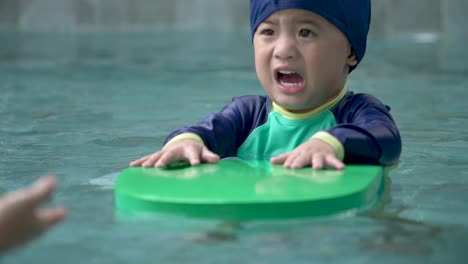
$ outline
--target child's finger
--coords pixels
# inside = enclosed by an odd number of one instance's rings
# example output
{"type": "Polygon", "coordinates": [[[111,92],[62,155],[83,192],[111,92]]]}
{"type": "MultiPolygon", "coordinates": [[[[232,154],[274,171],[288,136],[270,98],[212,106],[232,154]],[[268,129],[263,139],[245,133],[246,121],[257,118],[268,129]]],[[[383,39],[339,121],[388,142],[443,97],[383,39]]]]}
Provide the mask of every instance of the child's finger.
{"type": "Polygon", "coordinates": [[[315,169],[322,169],[324,165],[324,162],[325,158],[323,154],[318,153],[314,155],[313,154],[312,163],[312,167],[315,169]]]}
{"type": "Polygon", "coordinates": [[[130,161],[130,166],[138,166],[143,165],[141,164],[145,162],[143,161],[145,161],[152,155],[149,155],[145,156],[136,160],[135,160],[131,162],[130,161]]]}
{"type": "Polygon", "coordinates": [[[288,168],[294,168],[296,162],[301,156],[301,152],[300,152],[296,150],[289,153],[287,158],[286,159],[283,163],[284,166],[288,168]]]}
{"type": "Polygon", "coordinates": [[[190,148],[185,151],[185,155],[189,162],[192,166],[195,166],[200,164],[200,157],[202,153],[200,152],[203,151],[196,148],[190,148]]]}
{"type": "Polygon", "coordinates": [[[202,150],[202,160],[211,163],[215,163],[219,161],[220,157],[216,154],[210,151],[208,148],[204,147],[202,150]]]}
{"type": "Polygon", "coordinates": [[[178,158],[177,154],[173,152],[168,151],[162,152],[164,151],[160,151],[158,157],[151,164],[151,166],[153,166],[161,168],[169,164],[173,161],[177,160],[178,158]]]}
{"type": "Polygon", "coordinates": [[[274,157],[273,156],[270,160],[271,163],[278,164],[283,164],[288,157],[289,155],[289,153],[285,153],[278,156],[274,157]]]}
{"type": "Polygon", "coordinates": [[[149,156],[141,165],[141,166],[146,167],[152,167],[161,157],[164,153],[165,152],[159,151],[149,156]]]}
{"type": "Polygon", "coordinates": [[[306,155],[293,155],[295,156],[290,155],[290,161],[289,159],[287,160],[289,161],[285,162],[285,166],[289,167],[288,168],[296,169],[303,168],[303,167],[311,164],[311,160],[310,156],[306,155]]]}
{"type": "Polygon", "coordinates": [[[345,168],[345,164],[334,156],[330,155],[329,154],[326,158],[326,163],[327,165],[339,170],[343,169],[345,168]]]}

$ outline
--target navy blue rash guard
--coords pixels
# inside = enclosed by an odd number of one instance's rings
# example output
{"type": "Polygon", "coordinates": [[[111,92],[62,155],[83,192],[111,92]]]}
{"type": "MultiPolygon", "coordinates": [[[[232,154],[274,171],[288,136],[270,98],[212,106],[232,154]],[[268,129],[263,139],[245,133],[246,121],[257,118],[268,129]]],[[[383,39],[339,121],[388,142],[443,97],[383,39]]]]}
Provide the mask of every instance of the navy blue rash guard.
{"type": "Polygon", "coordinates": [[[344,151],[343,161],[347,164],[373,164],[392,165],[398,162],[401,151],[401,138],[397,127],[389,112],[390,108],[371,95],[343,91],[334,104],[309,117],[303,118],[297,118],[285,115],[276,109],[270,98],[265,96],[245,96],[233,98],[232,102],[226,106],[220,111],[212,114],[207,118],[195,125],[187,126],[171,133],[165,140],[164,145],[175,137],[187,133],[192,133],[199,136],[207,148],[217,154],[222,158],[235,157],[250,159],[268,159],[272,157],[292,150],[318,133],[325,133],[330,135],[340,146],[344,151]]]}

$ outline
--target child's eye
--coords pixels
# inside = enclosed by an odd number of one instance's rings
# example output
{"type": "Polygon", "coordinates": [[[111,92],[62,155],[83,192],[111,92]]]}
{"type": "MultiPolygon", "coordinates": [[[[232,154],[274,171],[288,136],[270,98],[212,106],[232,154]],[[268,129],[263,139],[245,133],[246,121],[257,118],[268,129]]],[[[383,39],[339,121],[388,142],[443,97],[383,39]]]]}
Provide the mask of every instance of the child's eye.
{"type": "Polygon", "coordinates": [[[311,30],[307,29],[301,29],[299,32],[299,36],[302,37],[310,37],[314,36],[314,34],[311,30]]]}
{"type": "Polygon", "coordinates": [[[268,29],[268,28],[266,29],[262,29],[260,32],[261,35],[272,36],[274,34],[274,30],[272,29],[268,29]]]}

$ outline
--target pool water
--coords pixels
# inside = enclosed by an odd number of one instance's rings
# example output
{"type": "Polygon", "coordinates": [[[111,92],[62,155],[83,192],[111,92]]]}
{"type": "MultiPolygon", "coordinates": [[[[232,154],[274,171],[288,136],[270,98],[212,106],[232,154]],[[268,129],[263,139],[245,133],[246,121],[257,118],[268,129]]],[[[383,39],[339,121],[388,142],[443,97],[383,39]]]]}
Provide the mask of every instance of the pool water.
{"type": "Polygon", "coordinates": [[[141,33],[32,34],[2,33],[0,39],[0,191],[8,191],[27,185],[41,175],[54,174],[59,177],[59,187],[51,204],[64,204],[71,210],[68,219],[40,239],[2,257],[2,263],[308,263],[460,263],[466,263],[468,235],[468,110],[466,106],[468,75],[467,68],[454,57],[445,56],[447,48],[439,38],[423,43],[409,37],[390,39],[371,39],[364,62],[350,77],[348,84],[350,90],[373,94],[390,106],[402,134],[403,148],[400,165],[388,174],[384,206],[368,214],[348,214],[330,217],[284,221],[256,221],[238,224],[175,217],[120,219],[114,210],[113,185],[117,173],[125,169],[131,160],[157,150],[169,132],[184,125],[195,122],[228,103],[233,96],[264,93],[255,75],[249,32],[233,31],[226,32],[186,32],[182,31],[141,33]]]}

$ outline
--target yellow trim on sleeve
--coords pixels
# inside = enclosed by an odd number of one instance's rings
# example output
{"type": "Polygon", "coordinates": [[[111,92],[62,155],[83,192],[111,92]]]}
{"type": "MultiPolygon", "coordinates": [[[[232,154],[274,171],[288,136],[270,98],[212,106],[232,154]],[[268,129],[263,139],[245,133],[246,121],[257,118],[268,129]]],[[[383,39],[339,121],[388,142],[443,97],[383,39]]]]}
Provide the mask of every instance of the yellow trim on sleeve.
{"type": "Polygon", "coordinates": [[[344,153],[344,148],[340,141],[335,137],[329,133],[324,131],[319,131],[310,138],[313,138],[318,139],[327,143],[334,149],[338,159],[342,160],[343,162],[345,151],[344,153]]]}
{"type": "Polygon", "coordinates": [[[183,133],[176,136],[170,140],[165,144],[163,148],[177,141],[183,140],[185,139],[189,139],[197,141],[203,144],[205,144],[204,143],[200,136],[194,133],[183,133]]]}

